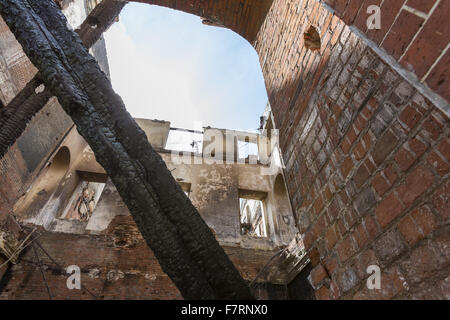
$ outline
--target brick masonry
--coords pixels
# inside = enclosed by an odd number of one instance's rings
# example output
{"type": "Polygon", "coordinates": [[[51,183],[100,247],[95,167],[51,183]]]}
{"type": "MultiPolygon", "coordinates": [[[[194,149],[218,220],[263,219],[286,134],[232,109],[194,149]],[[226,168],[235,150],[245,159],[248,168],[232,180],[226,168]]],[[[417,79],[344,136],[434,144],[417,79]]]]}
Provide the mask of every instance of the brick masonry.
{"type": "MultiPolygon", "coordinates": [[[[445,99],[449,100],[448,79],[448,57],[449,24],[445,21],[449,1],[326,0],[328,8],[317,0],[231,1],[153,1],[147,0],[141,2],[163,5],[199,15],[238,32],[253,44],[259,55],[269,97],[280,136],[288,187],[298,226],[310,255],[313,266],[310,277],[318,299],[417,298],[449,298],[449,179],[449,162],[448,117],[389,65],[349,27],[353,25],[400,63],[404,68],[413,72],[419,80],[445,99]],[[367,30],[365,23],[369,4],[381,5],[382,30],[367,30]],[[372,264],[379,265],[382,273],[381,290],[368,290],[366,286],[366,267],[372,264]],[[321,50],[313,51],[305,49],[303,34],[312,24],[321,35],[321,50]]],[[[17,170],[12,168],[0,182],[24,179],[21,166],[25,165],[18,155],[17,170]]],[[[1,203],[18,195],[14,188],[2,188],[1,203]]],[[[11,165],[17,146],[13,146],[7,160],[11,165]]],[[[66,235],[68,241],[81,251],[75,240],[66,235]]],[[[106,241],[100,237],[79,241],[106,241]]],[[[151,265],[151,256],[147,254],[147,262],[151,265]]],[[[170,283],[161,278],[159,284],[170,283]]],[[[36,284],[42,290],[41,279],[36,284]]],[[[166,296],[175,297],[171,290],[166,296]]]]}
{"type": "Polygon", "coordinates": [[[0,16],[0,100],[3,105],[7,105],[14,97],[26,84],[29,81],[33,78],[37,71],[25,54],[21,49],[20,44],[15,40],[14,36],[7,26],[3,19],[0,16]]]}
{"type": "Polygon", "coordinates": [[[398,61],[405,68],[415,73],[420,80],[450,102],[450,93],[448,79],[449,58],[450,26],[447,19],[450,8],[450,2],[443,0],[400,0],[396,1],[364,0],[325,0],[324,2],[334,9],[337,16],[343,20],[348,26],[353,25],[363,32],[372,40],[383,48],[398,61]],[[381,30],[368,30],[365,19],[370,15],[366,11],[371,4],[380,6],[381,30]]]}
{"type": "MultiPolygon", "coordinates": [[[[60,269],[37,247],[37,251],[43,266],[48,284],[54,299],[90,299],[94,298],[85,288],[99,299],[182,299],[181,294],[170,279],[162,270],[155,256],[143,240],[131,215],[116,217],[109,227],[107,231],[100,235],[93,235],[89,234],[81,235],[47,232],[42,229],[38,231],[41,235],[39,239],[40,243],[55,261],[64,268],[74,264],[81,268],[81,284],[85,287],[80,290],[68,289],[66,283],[68,275],[62,274],[60,269]]],[[[48,299],[48,295],[32,249],[28,249],[22,256],[20,264],[14,265],[5,275],[0,282],[0,299],[48,299]]],[[[233,247],[224,247],[225,251],[245,279],[249,281],[253,280],[269,259],[274,255],[274,251],[266,251],[233,247]]],[[[267,296],[267,289],[259,288],[258,295],[267,296]]]]}
{"type": "MultiPolygon", "coordinates": [[[[300,232],[304,235],[304,241],[314,264],[310,277],[318,299],[417,298],[449,298],[449,229],[448,180],[450,148],[448,137],[448,117],[423,96],[387,64],[356,34],[347,26],[355,23],[362,29],[360,14],[369,1],[327,1],[337,12],[333,14],[317,1],[281,1],[274,2],[254,44],[259,54],[271,105],[279,129],[288,185],[300,232]],[[369,290],[366,286],[366,267],[372,264],[381,266],[382,290],[369,290]],[[320,52],[307,50],[303,44],[303,34],[312,25],[320,32],[322,45],[320,52]]],[[[432,17],[425,24],[416,20],[420,19],[399,5],[397,17],[392,17],[393,27],[385,31],[386,37],[382,45],[393,57],[403,57],[400,62],[418,58],[417,53],[407,58],[427,26],[435,23],[432,17]],[[418,31],[405,32],[403,18],[418,31]]],[[[393,6],[400,1],[384,1],[381,9],[392,14],[393,6]]],[[[422,10],[417,1],[410,1],[410,5],[422,10]]],[[[440,9],[435,8],[434,15],[445,15],[440,9]]],[[[419,75],[426,74],[434,62],[430,64],[419,75]]],[[[380,36],[376,33],[366,32],[373,39],[380,36]]],[[[449,25],[442,22],[440,28],[449,25]]],[[[447,5],[441,2],[436,7],[447,5]]],[[[440,44],[446,42],[436,39],[440,44]]]]}
{"type": "Polygon", "coordinates": [[[205,18],[214,25],[226,27],[241,35],[251,43],[254,41],[258,31],[266,16],[272,2],[272,0],[179,0],[175,1],[171,0],[136,0],[133,2],[140,2],[167,7],[179,10],[205,18]]]}
{"type": "MultiPolygon", "coordinates": [[[[6,106],[14,97],[26,84],[30,80],[31,80],[37,71],[26,56],[18,43],[2,18],[0,16],[0,95],[1,105],[6,106]]],[[[0,180],[0,222],[4,215],[1,214],[5,210],[10,209],[12,204],[20,193],[27,179],[29,178],[25,162],[16,143],[10,149],[9,153],[2,159],[0,159],[0,176],[3,178],[0,180]]]]}

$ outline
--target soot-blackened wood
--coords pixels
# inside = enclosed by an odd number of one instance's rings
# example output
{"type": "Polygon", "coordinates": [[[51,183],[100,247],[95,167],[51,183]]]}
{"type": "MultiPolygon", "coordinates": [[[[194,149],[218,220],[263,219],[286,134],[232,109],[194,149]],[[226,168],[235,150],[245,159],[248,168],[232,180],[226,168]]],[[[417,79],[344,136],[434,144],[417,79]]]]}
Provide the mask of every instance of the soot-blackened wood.
{"type": "Polygon", "coordinates": [[[140,231],[157,258],[163,270],[168,274],[185,298],[196,299],[252,299],[253,297],[248,286],[216,240],[213,234],[172,176],[159,154],[151,147],[146,136],[126,110],[122,100],[113,90],[109,81],[96,62],[88,53],[82,44],[77,34],[67,29],[65,19],[52,0],[1,0],[0,5],[0,12],[33,64],[37,66],[44,82],[58,99],[94,152],[97,160],[110,176],[123,200],[128,207],[140,231]]]}
{"type": "Polygon", "coordinates": [[[102,35],[114,22],[123,8],[127,3],[122,1],[104,0],[96,6],[76,31],[79,35],[85,47],[89,48],[95,44],[99,40],[102,35]]]}
{"type": "Polygon", "coordinates": [[[10,146],[18,139],[25,129],[28,123],[36,113],[40,111],[43,107],[53,95],[50,90],[46,89],[42,92],[36,93],[36,89],[43,83],[39,77],[35,76],[7,106],[0,110],[0,160],[6,154],[10,146]]]}
{"type": "MultiPolygon", "coordinates": [[[[37,90],[43,82],[38,73],[14,98],[7,106],[0,111],[0,160],[5,155],[9,147],[18,139],[25,129],[28,123],[46,104],[53,95],[51,91],[47,88],[43,90],[37,90]]],[[[112,0],[104,0],[96,6],[81,25],[76,31],[79,35],[84,45],[89,48],[97,42],[101,36],[112,24],[126,3],[112,0]]]]}

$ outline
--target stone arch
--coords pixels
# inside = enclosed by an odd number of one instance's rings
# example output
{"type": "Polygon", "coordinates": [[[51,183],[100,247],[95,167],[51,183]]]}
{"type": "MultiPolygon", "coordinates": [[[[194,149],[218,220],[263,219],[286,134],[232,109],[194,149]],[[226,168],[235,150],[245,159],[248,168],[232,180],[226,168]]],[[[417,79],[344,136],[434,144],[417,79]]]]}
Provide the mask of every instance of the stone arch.
{"type": "Polygon", "coordinates": [[[273,0],[132,0],[132,2],[138,2],[161,6],[182,11],[188,13],[196,15],[202,18],[204,24],[229,28],[243,37],[253,45],[258,32],[265,19],[268,12],[272,4],[273,0]]]}

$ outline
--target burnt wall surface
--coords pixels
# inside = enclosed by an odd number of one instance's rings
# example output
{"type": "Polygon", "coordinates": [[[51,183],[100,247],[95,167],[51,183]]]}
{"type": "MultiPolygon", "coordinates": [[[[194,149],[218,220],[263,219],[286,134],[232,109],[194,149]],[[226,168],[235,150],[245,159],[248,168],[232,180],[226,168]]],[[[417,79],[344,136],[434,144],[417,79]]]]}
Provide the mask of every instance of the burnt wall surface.
{"type": "MultiPolygon", "coordinates": [[[[271,105],[280,134],[288,187],[298,224],[313,265],[311,279],[318,299],[361,298],[449,298],[449,230],[448,179],[450,150],[448,136],[448,116],[437,108],[389,65],[339,18],[317,1],[301,1],[275,0],[255,42],[262,66],[271,105]],[[381,290],[368,290],[366,286],[367,265],[378,265],[381,269],[381,290]],[[316,27],[322,44],[319,51],[313,51],[306,49],[303,36],[310,26],[316,27]]],[[[383,1],[390,4],[398,1],[383,1]]]]}
{"type": "MultiPolygon", "coordinates": [[[[317,0],[231,1],[156,1],[140,1],[169,7],[205,17],[207,23],[229,27],[253,43],[259,55],[276,123],[281,132],[280,140],[286,167],[286,178],[298,225],[313,265],[310,277],[318,299],[360,298],[449,298],[449,225],[448,179],[449,163],[448,122],[448,106],[437,108],[425,89],[404,75],[407,69],[423,84],[448,101],[448,24],[444,19],[449,1],[373,1],[373,4],[381,4],[382,30],[367,30],[365,23],[368,16],[366,9],[372,1],[340,0],[327,0],[328,8],[317,0]],[[368,290],[365,285],[367,265],[380,265],[382,273],[382,290],[368,290]],[[320,51],[311,51],[305,47],[304,34],[312,25],[320,35],[320,51]],[[376,44],[373,49],[358,32],[347,26],[352,24],[376,44]],[[403,69],[394,68],[391,60],[398,61],[403,69]],[[380,56],[378,48],[384,49],[387,57],[380,56]]],[[[29,177],[25,161],[16,143],[2,161],[0,209],[8,207],[11,198],[19,195],[29,177]]],[[[25,82],[23,74],[34,68],[24,65],[25,71],[13,64],[7,69],[8,61],[4,56],[0,60],[0,72],[9,79],[1,84],[2,104],[9,101],[25,82]]]]}
{"type": "MultiPolygon", "coordinates": [[[[56,98],[52,98],[46,105],[29,123],[26,129],[4,157],[0,159],[0,222],[5,218],[7,213],[11,211],[16,200],[29,188],[30,184],[46,163],[74,123],[63,111],[56,98]]],[[[5,112],[9,102],[15,97],[36,74],[37,70],[32,64],[2,18],[0,16],[0,100],[5,112]]],[[[99,63],[103,71],[109,76],[109,70],[105,43],[102,37],[93,47],[91,51],[99,63]]],[[[74,25],[80,24],[86,15],[85,7],[78,7],[82,15],[73,17],[71,20],[74,25]]],[[[66,13],[69,17],[72,13],[69,9],[66,13]]]]}
{"type": "Polygon", "coordinates": [[[72,121],[66,114],[62,112],[56,99],[52,98],[47,104],[34,118],[30,123],[24,132],[6,154],[0,161],[0,221],[2,221],[12,209],[18,198],[25,193],[32,181],[37,175],[57,146],[60,144],[68,130],[72,125],[72,121]]]}
{"type": "Polygon", "coordinates": [[[4,20],[0,17],[0,97],[1,103],[5,106],[9,103],[20,90],[23,89],[27,82],[31,80],[37,71],[35,67],[31,63],[21,48],[20,44],[16,41],[14,36],[10,31],[4,20]]]}
{"type": "MultiPolygon", "coordinates": [[[[129,215],[116,217],[109,227],[107,232],[102,235],[85,235],[49,232],[42,230],[37,231],[42,234],[39,239],[42,246],[58,264],[65,268],[71,265],[78,265],[81,270],[81,284],[96,296],[93,296],[84,289],[68,289],[66,283],[68,275],[62,274],[60,269],[39,249],[37,249],[52,295],[54,299],[182,299],[181,294],[167,275],[162,271],[158,261],[146,244],[139,232],[130,214],[129,215]]],[[[20,263],[11,267],[0,282],[0,299],[48,299],[47,291],[32,250],[28,250],[22,255],[20,263]]],[[[274,252],[232,247],[224,247],[225,251],[246,280],[252,281],[274,252]]],[[[277,297],[277,286],[259,285],[258,295],[262,297],[277,297]]],[[[280,291],[278,297],[283,297],[283,291],[280,291]]]]}
{"type": "MultiPolygon", "coordinates": [[[[190,200],[206,223],[210,227],[221,244],[266,250],[289,244],[297,232],[280,168],[270,174],[264,174],[269,167],[261,164],[228,163],[205,163],[207,159],[198,155],[173,153],[169,150],[160,149],[160,155],[175,179],[184,186],[190,200]],[[259,237],[241,233],[239,189],[260,194],[263,208],[265,236],[259,237]]],[[[117,190],[111,180],[106,178],[105,171],[96,160],[93,151],[73,127],[61,143],[60,147],[56,154],[66,148],[70,154],[70,159],[64,170],[52,169],[55,162],[52,157],[50,166],[41,171],[24,197],[15,203],[14,210],[15,214],[21,221],[43,226],[48,231],[73,233],[98,232],[105,230],[116,215],[125,215],[130,214],[126,206],[121,200],[117,190]],[[94,175],[105,176],[105,190],[100,194],[98,203],[88,224],[83,228],[65,219],[64,214],[70,200],[75,194],[81,180],[92,181],[94,175]]],[[[41,137],[47,132],[42,128],[34,128],[37,137],[41,137]]],[[[153,129],[158,133],[158,128],[146,129],[149,136],[153,136],[153,129]]],[[[36,151],[30,147],[30,155],[36,155],[36,151]]],[[[152,121],[140,119],[141,125],[152,121]]],[[[42,142],[39,138],[36,145],[42,142]]]]}
{"type": "MultiPolygon", "coordinates": [[[[67,278],[46,257],[44,264],[49,273],[47,279],[55,298],[60,299],[94,298],[107,299],[173,299],[181,297],[173,284],[159,266],[158,261],[147,247],[128,210],[113,183],[109,180],[89,147],[73,127],[67,135],[56,154],[50,166],[46,168],[34,179],[32,188],[15,204],[14,212],[18,220],[30,228],[37,227],[43,235],[39,240],[52,257],[63,266],[78,265],[83,273],[83,281],[88,289],[95,289],[95,297],[86,292],[68,290],[64,283],[67,278]],[[68,208],[73,208],[73,201],[81,196],[80,184],[82,180],[105,183],[91,217],[86,221],[66,214],[68,208]],[[71,154],[70,160],[65,159],[61,154],[71,154]]],[[[226,164],[191,164],[175,162],[168,150],[162,150],[161,155],[174,176],[180,183],[189,184],[189,197],[207,224],[213,231],[216,238],[247,281],[252,281],[279,249],[283,235],[287,232],[276,222],[279,215],[278,208],[273,202],[273,185],[278,175],[261,175],[262,165],[226,164]],[[238,188],[266,193],[265,205],[268,219],[273,222],[268,224],[268,236],[260,238],[240,234],[238,188]]],[[[2,299],[34,299],[46,292],[33,252],[29,251],[21,256],[20,262],[5,274],[0,285],[2,299]]],[[[283,280],[290,271],[279,268],[280,272],[268,277],[266,273],[261,273],[254,288],[256,296],[266,299],[287,299],[286,287],[283,280]]],[[[292,264],[292,256],[289,262],[277,261],[279,265],[292,264]]],[[[192,155],[188,155],[186,160],[192,160],[192,155]]],[[[296,232],[292,225],[289,230],[296,232]]]]}

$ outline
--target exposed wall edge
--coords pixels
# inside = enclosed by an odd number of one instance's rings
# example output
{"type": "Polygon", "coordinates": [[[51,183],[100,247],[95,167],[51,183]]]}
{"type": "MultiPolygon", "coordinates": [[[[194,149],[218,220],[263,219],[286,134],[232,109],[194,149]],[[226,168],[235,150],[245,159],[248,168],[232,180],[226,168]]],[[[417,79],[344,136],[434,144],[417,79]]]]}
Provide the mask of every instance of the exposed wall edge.
{"type": "MultiPolygon", "coordinates": [[[[367,46],[371,48],[379,57],[409,83],[419,92],[427,98],[440,110],[450,118],[450,107],[448,102],[443,98],[437,94],[424,83],[422,83],[414,73],[405,69],[399,62],[390,55],[382,48],[380,47],[371,40],[362,32],[354,26],[349,26],[350,30],[363,40],[367,46]]],[[[323,7],[329,11],[330,13],[335,14],[335,10],[327,4],[319,0],[323,7]]]]}
{"type": "Polygon", "coordinates": [[[359,36],[377,55],[403,78],[407,81],[419,92],[427,98],[439,109],[449,117],[450,117],[450,107],[447,101],[439,95],[437,94],[425,84],[419,81],[416,75],[412,72],[407,70],[403,67],[391,56],[383,49],[379,47],[363,33],[358,29],[354,26],[349,26],[350,30],[359,36]]]}

